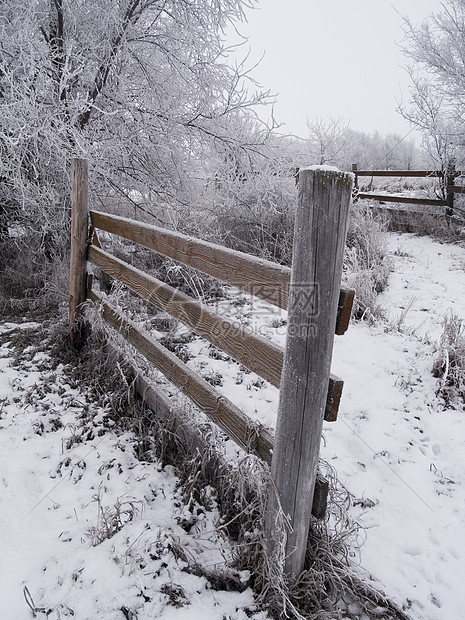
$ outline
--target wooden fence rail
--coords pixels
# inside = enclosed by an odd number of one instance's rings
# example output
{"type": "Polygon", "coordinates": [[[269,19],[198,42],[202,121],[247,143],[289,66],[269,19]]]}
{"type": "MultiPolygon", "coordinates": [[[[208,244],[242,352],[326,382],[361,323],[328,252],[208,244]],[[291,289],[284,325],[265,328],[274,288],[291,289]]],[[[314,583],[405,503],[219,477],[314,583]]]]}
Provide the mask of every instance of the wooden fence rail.
{"type": "MultiPolygon", "coordinates": [[[[112,215],[86,210],[87,198],[73,214],[78,229],[88,231],[88,215],[94,234],[88,232],[89,246],[87,255],[83,255],[81,236],[71,238],[82,251],[72,250],[72,268],[78,273],[86,272],[88,262],[125,285],[140,296],[177,319],[281,390],[276,443],[272,432],[249,419],[240,409],[156,340],[113,307],[106,297],[92,287],[91,276],[86,285],[81,276],[70,279],[70,308],[71,336],[75,346],[82,343],[73,336],[82,314],[83,299],[90,299],[100,307],[103,318],[154,365],[232,439],[242,448],[271,464],[278,495],[270,499],[270,512],[277,510],[275,500],[288,511],[293,530],[300,532],[297,544],[290,534],[286,544],[287,554],[294,559],[285,565],[289,575],[295,577],[302,571],[311,512],[319,519],[323,516],[328,483],[316,475],[322,420],[335,421],[344,382],[330,373],[331,352],[334,333],[343,334],[348,327],[354,295],[353,291],[341,287],[342,259],[352,179],[351,174],[319,169],[303,169],[299,175],[299,203],[292,271],[286,267],[175,232],[112,215]],[[137,243],[168,257],[188,265],[287,310],[289,330],[286,350],[215,313],[211,308],[111,254],[100,247],[96,230],[101,230],[137,243]],[[289,484],[296,474],[294,494],[302,494],[298,509],[288,508],[285,500],[289,484]],[[297,394],[298,399],[291,407],[300,420],[289,421],[284,403],[290,403],[297,394]],[[294,451],[300,461],[287,464],[289,451],[294,451]],[[283,427],[293,428],[293,438],[287,439],[283,427]],[[305,482],[305,493],[298,486],[305,482]]],[[[73,175],[74,183],[80,187],[87,182],[84,174],[73,175]]],[[[82,160],[73,160],[73,170],[87,170],[82,160]]],[[[73,187],[73,195],[87,192],[73,187]]]]}
{"type": "MultiPolygon", "coordinates": [[[[200,336],[206,339],[276,387],[280,388],[284,352],[282,348],[268,340],[252,333],[226,318],[211,311],[209,307],[153,277],[96,247],[91,244],[88,260],[103,271],[125,285],[145,299],[191,328],[200,336]]],[[[336,419],[342,388],[342,381],[334,375],[330,375],[325,417],[330,422],[336,419]]],[[[347,304],[343,307],[347,310],[347,304]]]]}
{"type": "Polygon", "coordinates": [[[382,177],[402,177],[421,178],[425,177],[432,178],[441,178],[445,176],[445,172],[436,170],[359,170],[356,164],[353,163],[352,170],[356,176],[369,177],[375,176],[382,177]]]}
{"type": "Polygon", "coordinates": [[[454,193],[463,193],[463,188],[455,186],[455,179],[462,174],[451,165],[447,171],[439,170],[359,170],[357,164],[352,164],[352,171],[355,175],[355,187],[358,188],[358,179],[362,177],[373,177],[442,178],[446,195],[444,199],[433,199],[418,197],[410,197],[388,194],[378,194],[370,192],[357,192],[357,199],[369,199],[381,202],[394,202],[398,203],[442,207],[446,207],[446,217],[452,217],[454,213],[454,193]]]}
{"type": "MultiPolygon", "coordinates": [[[[146,224],[118,216],[90,210],[91,223],[94,227],[130,240],[170,258],[195,268],[205,273],[283,309],[287,310],[291,275],[291,268],[215,244],[190,237],[181,233],[146,224]]],[[[354,297],[354,290],[341,287],[338,303],[338,310],[335,334],[343,335],[348,328],[354,297]]]]}

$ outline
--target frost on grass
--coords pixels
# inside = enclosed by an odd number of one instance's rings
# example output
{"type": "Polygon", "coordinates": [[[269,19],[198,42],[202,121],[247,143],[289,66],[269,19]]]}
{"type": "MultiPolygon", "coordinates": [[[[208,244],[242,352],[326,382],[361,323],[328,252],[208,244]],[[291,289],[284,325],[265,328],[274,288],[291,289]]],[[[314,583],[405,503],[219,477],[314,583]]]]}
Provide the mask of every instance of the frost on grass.
{"type": "Polygon", "coordinates": [[[123,400],[122,393],[129,387],[116,391],[115,371],[105,384],[113,383],[112,391],[103,390],[103,377],[96,375],[96,365],[84,372],[86,353],[79,359],[67,349],[64,338],[58,343],[36,325],[33,331],[12,325],[0,335],[1,410],[0,431],[0,460],[2,492],[0,496],[2,565],[10,567],[0,580],[3,618],[23,618],[29,613],[55,618],[76,617],[83,619],[129,617],[139,619],[168,618],[174,608],[190,608],[195,617],[199,610],[209,618],[222,620],[223,616],[243,620],[247,608],[250,617],[263,618],[255,608],[252,591],[233,568],[226,568],[232,557],[231,546],[219,525],[220,518],[214,493],[203,487],[202,494],[185,497],[186,490],[172,465],[137,459],[139,440],[129,426],[136,427],[136,405],[123,400]]]}
{"type": "MultiPolygon", "coordinates": [[[[11,324],[0,337],[0,424],[1,508],[4,527],[1,553],[10,571],[0,580],[4,617],[22,617],[27,609],[22,588],[27,587],[32,608],[86,619],[128,617],[147,618],[203,618],[241,620],[271,617],[310,618],[403,618],[405,613],[427,620],[462,617],[454,612],[462,608],[460,579],[465,549],[456,533],[463,518],[461,476],[463,469],[463,417],[436,398],[431,368],[433,349],[427,341],[414,338],[414,329],[405,333],[358,323],[338,342],[333,361],[342,367],[334,369],[347,381],[339,423],[326,429],[323,455],[335,465],[350,493],[333,481],[328,524],[313,524],[305,574],[293,587],[283,582],[275,564],[269,564],[262,552],[261,519],[267,483],[266,472],[257,461],[236,452],[212,426],[202,420],[201,433],[210,447],[200,448],[178,426],[164,427],[132,397],[132,380],[120,359],[107,361],[103,341],[94,340],[78,361],[64,346],[46,345],[47,336],[36,326],[21,339],[11,324]],[[379,577],[399,609],[375,588],[376,583],[356,566],[360,556],[362,565],[379,577]],[[357,533],[365,535],[366,545],[358,549],[357,533]],[[358,531],[349,515],[367,529],[358,531]],[[235,466],[227,468],[233,455],[235,466]]],[[[461,271],[444,268],[454,262],[443,246],[406,236],[405,251],[392,257],[406,264],[392,275],[387,293],[395,312],[405,304],[405,291],[430,295],[434,278],[455,294],[422,301],[417,313],[411,308],[405,322],[428,319],[431,327],[453,301],[457,312],[463,306],[461,271]]],[[[202,361],[221,372],[229,394],[239,369],[215,350],[198,342],[175,342],[171,332],[171,344],[186,346],[190,366],[202,361]]],[[[259,398],[270,411],[270,390],[240,369],[243,384],[249,381],[253,389],[245,390],[258,410],[259,398]]],[[[262,317],[268,329],[277,329],[284,319],[272,314],[262,317]]]]}
{"type": "Polygon", "coordinates": [[[355,300],[353,314],[355,318],[380,318],[383,314],[383,310],[377,299],[378,295],[383,292],[387,285],[391,266],[388,256],[387,240],[384,226],[381,221],[373,216],[370,209],[357,204],[352,206],[350,212],[344,261],[344,269],[343,276],[348,286],[355,290],[355,300]]]}
{"type": "Polygon", "coordinates": [[[2,369],[11,386],[4,391],[0,441],[0,461],[7,490],[0,502],[8,539],[1,543],[6,562],[17,567],[1,587],[12,593],[4,605],[6,617],[20,617],[29,606],[32,613],[59,617],[100,618],[131,617],[168,619],[174,611],[192,616],[235,620],[275,618],[330,618],[336,608],[348,618],[382,606],[388,619],[396,617],[388,601],[353,576],[348,551],[356,529],[336,507],[345,505],[347,496],[334,479],[331,524],[313,524],[306,571],[296,585],[284,581],[277,565],[267,559],[261,526],[269,481],[269,469],[253,457],[236,452],[233,461],[221,433],[202,421],[200,439],[192,440],[190,423],[199,423],[186,408],[184,425],[163,426],[133,398],[130,379],[122,362],[114,358],[107,364],[108,355],[95,338],[79,359],[61,343],[61,348],[39,329],[28,333],[25,347],[14,333],[3,334],[2,369]],[[9,465],[9,445],[15,447],[14,469],[9,465]]]}
{"type": "Polygon", "coordinates": [[[465,323],[455,314],[451,312],[444,320],[443,325],[443,331],[440,339],[438,355],[433,367],[433,375],[439,379],[438,395],[444,400],[446,405],[454,405],[454,403],[460,407],[465,401],[465,323]]]}

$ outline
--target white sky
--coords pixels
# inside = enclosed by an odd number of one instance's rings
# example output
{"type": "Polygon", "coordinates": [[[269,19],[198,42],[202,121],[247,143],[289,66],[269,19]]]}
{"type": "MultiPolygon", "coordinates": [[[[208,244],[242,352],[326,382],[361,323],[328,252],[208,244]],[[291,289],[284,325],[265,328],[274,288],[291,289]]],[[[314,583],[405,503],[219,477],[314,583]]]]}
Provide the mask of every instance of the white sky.
{"type": "Polygon", "coordinates": [[[248,23],[241,24],[240,31],[247,37],[251,63],[258,61],[265,51],[265,56],[260,65],[252,74],[262,87],[278,94],[275,116],[278,121],[286,124],[280,129],[284,133],[291,133],[306,137],[306,121],[318,117],[343,117],[353,129],[369,132],[377,130],[382,134],[393,132],[405,135],[411,127],[396,111],[399,100],[408,96],[408,77],[403,67],[405,61],[396,44],[402,40],[401,16],[408,16],[415,23],[420,23],[426,16],[440,9],[441,0],[260,0],[257,9],[248,12],[248,23]]]}

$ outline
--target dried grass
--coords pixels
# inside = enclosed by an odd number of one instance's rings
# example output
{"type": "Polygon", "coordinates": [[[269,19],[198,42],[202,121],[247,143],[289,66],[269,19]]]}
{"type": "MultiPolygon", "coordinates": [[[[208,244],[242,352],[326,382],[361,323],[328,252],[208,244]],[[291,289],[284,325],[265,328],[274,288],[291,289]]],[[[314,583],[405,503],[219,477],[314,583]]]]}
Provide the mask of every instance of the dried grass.
{"type": "Polygon", "coordinates": [[[56,314],[61,304],[68,300],[69,278],[69,242],[68,235],[64,234],[55,239],[49,238],[46,234],[19,228],[17,234],[2,240],[0,244],[0,272],[3,276],[0,280],[0,315],[7,317],[34,312],[36,316],[44,317],[48,314],[56,314]]]}
{"type": "MultiPolygon", "coordinates": [[[[284,544],[278,544],[276,554],[271,558],[267,551],[267,541],[263,539],[262,522],[270,483],[268,471],[262,471],[261,477],[254,476],[261,482],[253,491],[249,488],[248,493],[253,493],[254,499],[248,511],[244,502],[238,502],[243,508],[239,515],[241,527],[237,545],[236,566],[243,570],[249,570],[253,576],[252,584],[263,607],[275,618],[293,618],[297,619],[362,618],[365,614],[370,618],[406,618],[405,614],[366,581],[358,576],[350,558],[356,551],[360,527],[349,519],[347,510],[351,500],[349,494],[337,481],[334,470],[326,463],[320,462],[320,467],[330,479],[329,511],[325,521],[312,520],[309,535],[305,570],[296,582],[290,582],[283,576],[284,554],[284,544]]],[[[288,526],[283,515],[278,513],[276,520],[275,540],[284,541],[284,533],[288,526]]],[[[230,480],[233,489],[240,481],[230,480]]],[[[251,480],[241,474],[242,487],[244,480],[251,480]]],[[[246,473],[248,477],[251,472],[247,469],[246,473]]],[[[237,474],[242,471],[238,467],[237,474]]]]}
{"type": "Polygon", "coordinates": [[[121,501],[118,499],[113,506],[103,506],[100,492],[92,499],[97,503],[98,511],[97,521],[96,525],[90,528],[89,533],[90,542],[92,546],[96,546],[111,538],[124,527],[125,524],[133,520],[135,515],[141,512],[142,506],[141,502],[131,501],[121,501]]]}
{"type": "Polygon", "coordinates": [[[350,212],[344,261],[344,278],[348,286],[354,289],[356,293],[353,314],[356,319],[371,319],[382,318],[384,312],[377,301],[377,296],[386,288],[391,268],[391,264],[388,257],[385,226],[379,218],[374,217],[370,208],[358,205],[352,206],[350,212]]]}
{"type": "Polygon", "coordinates": [[[465,402],[465,323],[456,314],[452,313],[444,318],[443,329],[439,345],[438,357],[433,366],[433,375],[439,379],[439,386],[436,393],[442,398],[447,406],[461,406],[461,403],[465,402]]]}
{"type": "MultiPolygon", "coordinates": [[[[205,490],[213,487],[215,500],[221,519],[215,530],[218,536],[227,536],[234,546],[234,559],[226,568],[213,570],[197,564],[195,558],[185,557],[190,572],[205,576],[214,588],[242,590],[249,585],[256,592],[258,605],[276,618],[316,619],[339,618],[406,618],[405,614],[372,586],[368,577],[362,579],[353,562],[360,536],[358,525],[350,520],[348,512],[352,497],[337,481],[334,471],[326,464],[321,464],[330,480],[329,512],[325,522],[312,521],[309,537],[305,571],[296,583],[289,583],[283,576],[283,546],[279,545],[278,557],[269,558],[262,525],[271,481],[268,465],[247,454],[234,461],[228,460],[224,434],[184,403],[174,407],[176,414],[165,420],[153,414],[136,395],[134,368],[141,367],[141,361],[127,345],[113,332],[118,355],[109,344],[109,336],[93,315],[93,329],[86,346],[78,356],[69,347],[65,322],[54,328],[54,355],[58,361],[74,362],[69,366],[70,384],[78,383],[111,412],[108,417],[118,424],[112,429],[133,430],[136,436],[134,447],[139,458],[149,461],[157,459],[164,465],[170,464],[175,467],[185,505],[195,520],[195,512],[199,505],[211,509],[212,495],[205,490]],[[246,570],[251,575],[247,583],[240,577],[246,570]]],[[[140,507],[118,502],[112,507],[98,506],[98,521],[90,534],[96,544],[115,534],[140,507]]],[[[282,514],[277,514],[276,540],[283,541],[286,524],[282,514]]]]}

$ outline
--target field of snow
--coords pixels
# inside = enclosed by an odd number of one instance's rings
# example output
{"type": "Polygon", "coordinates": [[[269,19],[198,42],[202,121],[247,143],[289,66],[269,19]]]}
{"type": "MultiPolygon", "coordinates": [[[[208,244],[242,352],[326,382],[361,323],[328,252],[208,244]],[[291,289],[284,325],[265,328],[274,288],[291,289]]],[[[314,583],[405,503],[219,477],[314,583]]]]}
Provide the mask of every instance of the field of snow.
{"type": "MultiPolygon", "coordinates": [[[[247,574],[236,574],[237,582],[244,582],[244,592],[222,590],[191,570],[193,562],[221,571],[231,557],[231,546],[217,527],[219,518],[213,491],[208,488],[210,510],[184,506],[173,469],[138,461],[133,452],[134,436],[114,430],[105,405],[99,406],[69,378],[64,365],[55,366],[39,324],[17,322],[0,325],[0,616],[10,620],[21,620],[33,617],[93,619],[109,619],[216,620],[265,620],[267,614],[256,609],[252,591],[246,587],[247,574]],[[30,338],[31,344],[17,356],[17,332],[30,338]]],[[[336,470],[339,479],[351,495],[350,516],[360,524],[365,544],[352,552],[360,575],[372,575],[377,585],[414,620],[460,620],[465,616],[461,585],[465,574],[465,417],[463,403],[447,407],[437,395],[438,381],[432,373],[444,317],[452,311],[465,321],[465,248],[413,236],[389,234],[389,244],[393,267],[389,285],[379,301],[386,311],[386,321],[354,323],[343,337],[336,337],[332,371],[344,380],[344,390],[338,422],[324,425],[322,455],[336,470]]],[[[222,358],[203,341],[194,339],[185,345],[192,365],[254,418],[273,427],[278,392],[231,360],[222,358]]],[[[285,314],[266,315],[260,307],[259,332],[283,343],[285,314]]],[[[231,309],[218,308],[248,322],[253,316],[250,300],[243,299],[231,309]]]]}
{"type": "Polygon", "coordinates": [[[352,513],[366,531],[366,541],[361,550],[361,565],[377,577],[394,600],[405,605],[406,611],[416,620],[458,620],[464,617],[462,586],[465,569],[465,418],[464,403],[457,403],[455,409],[445,407],[435,393],[439,384],[432,374],[444,317],[452,311],[465,321],[465,249],[435,242],[427,238],[404,235],[389,235],[390,246],[394,267],[389,286],[379,301],[388,310],[388,321],[400,331],[381,325],[371,327],[362,324],[351,327],[344,337],[337,339],[333,359],[333,370],[345,380],[341,415],[334,425],[326,425],[322,456],[333,464],[341,481],[356,498],[352,513]]]}

